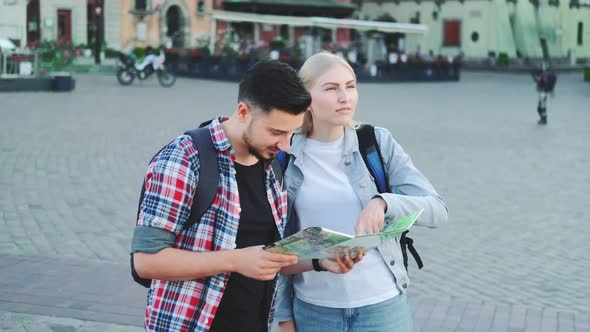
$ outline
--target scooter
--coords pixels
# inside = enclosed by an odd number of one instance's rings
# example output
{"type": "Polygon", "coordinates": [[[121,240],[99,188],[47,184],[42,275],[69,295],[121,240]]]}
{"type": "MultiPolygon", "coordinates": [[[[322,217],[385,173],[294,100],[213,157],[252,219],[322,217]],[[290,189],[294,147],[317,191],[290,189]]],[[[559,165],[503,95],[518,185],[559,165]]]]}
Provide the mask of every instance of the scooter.
{"type": "Polygon", "coordinates": [[[119,69],[117,72],[117,79],[120,84],[126,86],[131,85],[136,77],[140,80],[145,80],[151,77],[155,72],[161,86],[165,87],[169,87],[173,86],[176,80],[175,75],[167,70],[165,66],[165,55],[164,48],[160,46],[158,54],[154,54],[151,52],[139,63],[137,63],[134,57],[120,52],[118,56],[119,60],[118,63],[119,69]]]}

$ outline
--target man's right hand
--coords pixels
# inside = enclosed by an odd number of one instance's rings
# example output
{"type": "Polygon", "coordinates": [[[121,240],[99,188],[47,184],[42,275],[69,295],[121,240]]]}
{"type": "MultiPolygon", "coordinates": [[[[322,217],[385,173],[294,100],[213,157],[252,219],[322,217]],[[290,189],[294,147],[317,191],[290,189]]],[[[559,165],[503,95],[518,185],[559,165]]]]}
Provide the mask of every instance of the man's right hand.
{"type": "Polygon", "coordinates": [[[247,277],[258,280],[273,280],[278,272],[284,267],[298,263],[298,256],[279,254],[263,250],[263,246],[256,246],[242,249],[236,249],[233,264],[233,271],[241,274],[247,277]]]}

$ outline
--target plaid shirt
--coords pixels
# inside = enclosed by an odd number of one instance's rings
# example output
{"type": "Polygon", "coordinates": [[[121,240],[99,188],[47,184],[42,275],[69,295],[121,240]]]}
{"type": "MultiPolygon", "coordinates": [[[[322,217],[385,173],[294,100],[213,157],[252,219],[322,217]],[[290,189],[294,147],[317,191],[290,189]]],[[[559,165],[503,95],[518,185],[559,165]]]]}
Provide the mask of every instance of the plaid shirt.
{"type": "MultiPolygon", "coordinates": [[[[199,172],[199,161],[198,154],[189,136],[185,135],[179,137],[164,148],[150,163],[146,177],[146,192],[142,203],[138,220],[138,226],[156,227],[177,234],[173,248],[200,252],[234,249],[241,212],[237,181],[235,177],[234,158],[229,140],[225,134],[219,120],[214,120],[209,126],[214,147],[217,151],[220,180],[215,200],[200,221],[185,231],[181,231],[184,223],[189,216],[199,172]]],[[[210,328],[231,273],[224,273],[210,277],[187,281],[166,281],[154,279],[148,293],[145,326],[147,331],[206,331],[210,328]]],[[[266,193],[279,232],[282,236],[286,222],[287,196],[276,179],[271,166],[266,165],[266,193]]]]}

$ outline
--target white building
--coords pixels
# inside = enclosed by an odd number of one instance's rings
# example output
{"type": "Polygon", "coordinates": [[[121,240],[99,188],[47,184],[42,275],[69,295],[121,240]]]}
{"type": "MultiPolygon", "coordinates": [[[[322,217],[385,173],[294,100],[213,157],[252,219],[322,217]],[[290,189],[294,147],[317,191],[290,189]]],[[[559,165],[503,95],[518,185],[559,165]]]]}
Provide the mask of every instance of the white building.
{"type": "Polygon", "coordinates": [[[543,58],[543,48],[550,58],[565,58],[569,56],[580,58],[590,58],[590,0],[446,0],[405,0],[381,1],[362,1],[360,16],[364,18],[377,19],[385,13],[389,14],[398,22],[404,23],[409,22],[423,24],[429,26],[429,32],[423,36],[407,36],[404,51],[411,53],[454,55],[463,54],[468,58],[481,58],[504,53],[510,57],[543,58]]]}
{"type": "Polygon", "coordinates": [[[24,45],[23,41],[26,42],[27,35],[26,22],[26,0],[0,0],[0,37],[11,39],[17,46],[24,45]]]}
{"type": "Polygon", "coordinates": [[[93,39],[96,34],[96,27],[102,28],[101,33],[108,46],[118,48],[120,44],[120,14],[121,10],[120,0],[0,0],[0,36],[9,38],[21,46],[29,45],[41,41],[50,41],[69,42],[73,45],[86,44],[93,39]]]}

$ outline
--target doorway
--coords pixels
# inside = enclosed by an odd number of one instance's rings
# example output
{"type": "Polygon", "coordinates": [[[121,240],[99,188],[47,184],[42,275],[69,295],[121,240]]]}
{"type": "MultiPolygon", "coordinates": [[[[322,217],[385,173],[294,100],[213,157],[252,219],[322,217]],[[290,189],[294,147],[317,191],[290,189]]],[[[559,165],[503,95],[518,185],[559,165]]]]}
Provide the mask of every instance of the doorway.
{"type": "Polygon", "coordinates": [[[180,48],[184,47],[184,25],[183,18],[181,10],[178,6],[174,5],[167,10],[166,15],[166,26],[167,30],[166,35],[172,42],[172,47],[176,48],[180,48]]]}
{"type": "Polygon", "coordinates": [[[71,43],[72,39],[71,20],[71,10],[67,10],[59,9],[57,12],[57,42],[62,43],[71,43]]]}

